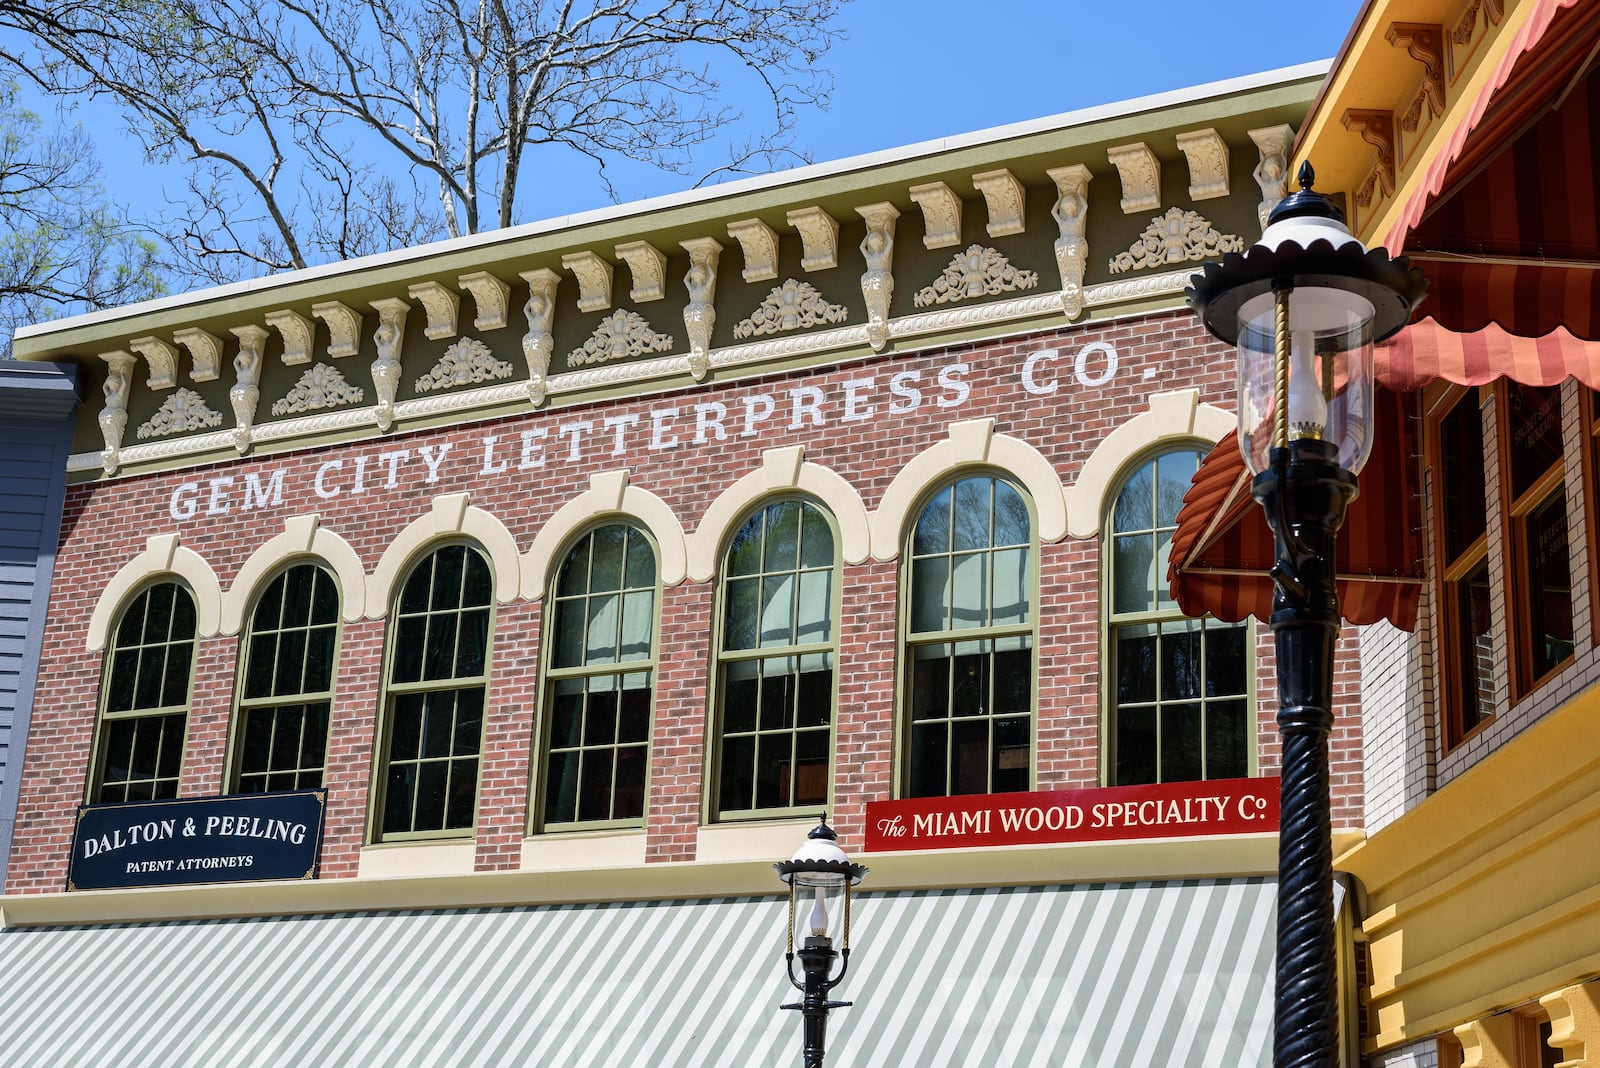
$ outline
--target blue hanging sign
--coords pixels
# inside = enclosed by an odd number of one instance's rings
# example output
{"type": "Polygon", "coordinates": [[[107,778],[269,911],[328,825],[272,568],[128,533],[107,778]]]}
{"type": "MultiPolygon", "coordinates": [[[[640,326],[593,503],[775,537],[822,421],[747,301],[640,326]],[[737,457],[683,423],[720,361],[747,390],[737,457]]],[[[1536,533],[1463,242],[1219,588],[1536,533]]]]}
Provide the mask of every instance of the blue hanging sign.
{"type": "Polygon", "coordinates": [[[326,797],[325,788],[278,793],[79,806],[68,876],[68,890],[107,889],[218,882],[308,879],[316,877],[326,797]]]}

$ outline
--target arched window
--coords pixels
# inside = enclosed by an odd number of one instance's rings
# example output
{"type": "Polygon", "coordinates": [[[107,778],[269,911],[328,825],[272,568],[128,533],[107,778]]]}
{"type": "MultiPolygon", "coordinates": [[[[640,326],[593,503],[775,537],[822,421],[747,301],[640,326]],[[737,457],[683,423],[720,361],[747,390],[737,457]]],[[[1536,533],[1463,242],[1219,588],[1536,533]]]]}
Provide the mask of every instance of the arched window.
{"type": "Polygon", "coordinates": [[[1193,449],[1179,449],[1156,455],[1133,472],[1120,489],[1108,521],[1106,567],[1110,702],[1107,780],[1111,786],[1248,776],[1253,768],[1254,740],[1249,694],[1251,672],[1249,624],[1183,617],[1169,593],[1166,570],[1178,512],[1201,455],[1193,449]]]}
{"type": "Polygon", "coordinates": [[[910,723],[906,739],[905,792],[913,797],[1029,790],[1031,780],[1034,639],[1033,596],[1036,553],[1030,509],[1019,488],[1004,479],[981,475],[964,477],[937,490],[918,516],[909,545],[905,672],[910,723]]]}
{"type": "Polygon", "coordinates": [[[838,567],[834,531],[826,515],[811,504],[789,498],[760,507],[746,519],[730,542],[720,578],[721,638],[717,661],[716,814],[722,818],[742,818],[825,804],[829,795],[836,658],[834,619],[838,567]]]}
{"type": "Polygon", "coordinates": [[[191,591],[173,581],[145,588],[123,611],[112,641],[106,669],[92,802],[101,803],[175,798],[178,790],[195,658],[196,608],[191,591]]]}
{"type": "Polygon", "coordinates": [[[391,627],[376,837],[394,839],[466,835],[474,828],[488,668],[493,585],[489,566],[479,550],[453,543],[433,551],[414,566],[403,584],[391,627]]]}
{"type": "Polygon", "coordinates": [[[286,569],[266,586],[254,608],[243,645],[233,789],[245,793],[314,788],[323,784],[338,634],[339,594],[333,575],[322,567],[307,562],[286,569]]]}
{"type": "Polygon", "coordinates": [[[591,529],[573,544],[558,569],[550,600],[551,618],[545,704],[545,739],[542,793],[542,823],[546,829],[576,824],[636,822],[642,820],[648,769],[655,660],[653,641],[657,596],[656,555],[641,531],[620,523],[591,529]]]}

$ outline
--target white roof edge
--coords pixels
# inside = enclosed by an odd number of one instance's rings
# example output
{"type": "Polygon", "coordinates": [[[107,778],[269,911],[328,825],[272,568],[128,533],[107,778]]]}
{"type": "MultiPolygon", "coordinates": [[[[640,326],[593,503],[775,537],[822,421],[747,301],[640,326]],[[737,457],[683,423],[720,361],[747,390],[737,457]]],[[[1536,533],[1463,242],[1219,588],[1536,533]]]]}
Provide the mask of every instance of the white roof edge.
{"type": "Polygon", "coordinates": [[[1172,107],[1209,98],[1240,93],[1328,73],[1334,61],[1327,59],[1080,109],[985,129],[659,196],[390,251],[237,282],[19,327],[13,335],[17,341],[196,304],[227,299],[324,278],[484,247],[708,201],[889,165],[894,163],[1172,107]]]}

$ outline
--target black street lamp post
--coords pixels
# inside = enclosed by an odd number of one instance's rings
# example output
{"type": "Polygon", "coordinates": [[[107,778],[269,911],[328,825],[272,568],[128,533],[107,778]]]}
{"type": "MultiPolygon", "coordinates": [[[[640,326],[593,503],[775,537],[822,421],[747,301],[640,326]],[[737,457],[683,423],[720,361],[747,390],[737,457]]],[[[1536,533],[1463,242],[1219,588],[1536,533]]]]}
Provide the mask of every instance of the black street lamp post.
{"type": "Polygon", "coordinates": [[[804,994],[800,1002],[785,1004],[781,1008],[799,1010],[803,1015],[804,1068],[822,1068],[825,1053],[827,1013],[830,1009],[849,1006],[851,1002],[829,1000],[828,993],[842,981],[848,969],[850,952],[851,888],[859,883],[869,869],[851,861],[837,843],[837,834],[827,826],[825,813],[817,826],[809,832],[807,842],[787,861],[772,865],[789,889],[787,967],[790,983],[804,994]],[[838,951],[833,946],[831,917],[842,917],[842,941],[838,951]],[[795,957],[799,956],[804,980],[795,978],[795,957]],[[841,961],[837,975],[831,974],[835,960],[841,961]]]}
{"type": "Polygon", "coordinates": [[[1229,254],[1192,277],[1187,300],[1214,336],[1238,348],[1239,442],[1253,475],[1252,490],[1275,537],[1274,596],[1270,625],[1275,637],[1282,753],[1274,1055],[1274,1068],[1330,1068],[1339,1051],[1332,875],[1328,742],[1332,721],[1332,656],[1340,622],[1334,567],[1335,540],[1372,442],[1373,344],[1398,332],[1425,294],[1427,281],[1402,258],[1392,260],[1382,248],[1369,251],[1350,233],[1337,206],[1311,189],[1314,175],[1308,162],[1299,171],[1300,190],[1275,207],[1260,241],[1242,254],[1229,254]]]}

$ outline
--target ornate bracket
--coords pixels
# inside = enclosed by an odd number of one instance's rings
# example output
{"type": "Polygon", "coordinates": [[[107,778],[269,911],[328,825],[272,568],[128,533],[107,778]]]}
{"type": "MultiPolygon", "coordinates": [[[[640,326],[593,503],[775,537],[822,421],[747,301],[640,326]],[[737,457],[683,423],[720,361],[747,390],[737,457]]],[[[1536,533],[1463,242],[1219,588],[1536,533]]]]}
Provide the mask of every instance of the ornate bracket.
{"type": "Polygon", "coordinates": [[[229,396],[235,419],[235,425],[231,435],[236,449],[242,456],[252,445],[254,420],[257,412],[260,395],[259,385],[268,331],[252,324],[229,329],[239,340],[239,348],[234,360],[235,384],[230,388],[229,396]]]}
{"type": "Polygon", "coordinates": [[[1227,144],[1215,129],[1208,128],[1176,135],[1176,143],[1187,159],[1190,174],[1189,197],[1195,201],[1227,196],[1229,192],[1229,156],[1227,144]]]}
{"type": "Polygon", "coordinates": [[[1374,169],[1357,191],[1355,199],[1359,207],[1366,208],[1373,202],[1375,188],[1383,198],[1392,196],[1395,184],[1395,159],[1393,133],[1393,112],[1386,110],[1347,109],[1341,120],[1346,129],[1358,133],[1364,141],[1377,150],[1374,169]]]}
{"type": "Polygon", "coordinates": [[[310,362],[315,333],[315,322],[290,309],[281,309],[266,313],[265,320],[268,325],[278,331],[283,341],[282,363],[289,366],[304,364],[310,362]]]}
{"type": "Polygon", "coordinates": [[[361,313],[338,301],[329,301],[312,305],[312,315],[327,323],[330,336],[327,353],[330,358],[343,358],[355,355],[359,350],[359,338],[363,317],[361,313]]]}
{"type": "Polygon", "coordinates": [[[925,224],[923,243],[930,250],[960,244],[961,222],[961,200],[945,182],[936,182],[909,187],[909,195],[922,211],[925,224]]]}
{"type": "Polygon", "coordinates": [[[553,346],[553,322],[556,294],[561,276],[549,268],[539,268],[532,271],[523,272],[519,275],[529,285],[529,296],[523,309],[528,329],[522,340],[522,348],[529,373],[528,396],[531,403],[537,406],[546,398],[546,383],[553,346]]]}
{"type": "Polygon", "coordinates": [[[709,370],[709,348],[715,317],[714,306],[718,264],[722,246],[714,238],[704,237],[679,242],[690,255],[690,267],[683,280],[690,296],[683,315],[690,346],[688,361],[691,373],[697,381],[704,379],[709,370]]]}
{"type": "Polygon", "coordinates": [[[1423,66],[1424,72],[1421,90],[1402,119],[1402,128],[1408,132],[1414,132],[1420,123],[1421,109],[1425,104],[1433,118],[1444,114],[1446,103],[1443,27],[1437,24],[1396,22],[1391,24],[1386,34],[1387,41],[1393,46],[1405,47],[1409,55],[1423,66]]]}
{"type": "Polygon", "coordinates": [[[411,305],[399,298],[383,298],[371,302],[371,307],[380,315],[380,321],[373,337],[378,354],[372,365],[372,376],[377,397],[374,412],[375,421],[380,431],[387,432],[393,424],[393,408],[402,369],[400,357],[404,338],[405,320],[411,305]]]}
{"type": "Polygon", "coordinates": [[[473,297],[476,311],[473,327],[479,332],[501,329],[508,325],[509,313],[510,285],[486,270],[458,276],[458,284],[473,297]]]}
{"type": "Polygon", "coordinates": [[[189,351],[191,363],[191,379],[195,382],[207,382],[216,380],[218,376],[223,344],[221,339],[200,328],[192,327],[177,331],[173,335],[173,340],[189,351]]]}
{"type": "Polygon", "coordinates": [[[633,280],[629,295],[632,302],[641,303],[663,299],[665,295],[665,276],[667,257],[661,251],[645,241],[636,241],[615,246],[614,253],[628,265],[633,280]]]}
{"type": "Polygon", "coordinates": [[[1160,161],[1144,142],[1139,142],[1108,149],[1108,161],[1118,169],[1122,187],[1121,207],[1125,214],[1132,214],[1157,208],[1160,204],[1160,161]]]}
{"type": "Polygon", "coordinates": [[[149,367],[147,385],[150,389],[159,391],[172,388],[176,383],[176,367],[178,351],[174,345],[154,336],[148,336],[128,341],[129,348],[145,359],[149,367]]]}
{"type": "Polygon", "coordinates": [[[1253,173],[1263,198],[1258,208],[1258,217],[1264,231],[1270,213],[1288,194],[1288,153],[1295,134],[1291,126],[1283,124],[1277,126],[1249,130],[1248,135],[1258,148],[1259,161],[1253,173]]]}
{"type": "Polygon", "coordinates": [[[778,234],[761,219],[752,218],[728,223],[727,229],[729,236],[740,244],[744,260],[742,277],[745,282],[752,283],[777,278],[778,234]]]}
{"type": "Polygon", "coordinates": [[[1003,168],[972,175],[973,184],[985,198],[988,216],[986,231],[991,238],[995,238],[1023,233],[1026,229],[1025,214],[1025,190],[1021,182],[1007,169],[1003,168]]]}
{"type": "Polygon", "coordinates": [[[114,474],[120,464],[120,449],[127,422],[127,405],[131,387],[131,377],[138,361],[127,351],[117,350],[100,354],[100,359],[108,365],[108,375],[103,385],[104,405],[97,418],[103,435],[102,467],[107,475],[114,474]]]}
{"type": "Polygon", "coordinates": [[[788,212],[785,219],[800,233],[803,244],[802,268],[809,273],[837,266],[838,222],[819,207],[813,206],[788,212]]]}
{"type": "Polygon", "coordinates": [[[603,310],[610,307],[613,278],[613,266],[592,251],[563,255],[561,263],[578,278],[580,291],[578,305],[580,312],[591,312],[603,310]]]}
{"type": "Polygon", "coordinates": [[[867,268],[860,281],[868,316],[867,328],[869,344],[876,353],[887,345],[889,335],[888,320],[894,284],[892,269],[894,242],[894,228],[899,212],[890,202],[881,202],[856,208],[866,223],[866,234],[860,246],[867,268]]]}
{"type": "Polygon", "coordinates": [[[420,302],[425,310],[427,317],[424,335],[428,340],[439,340],[456,337],[460,300],[459,294],[436,281],[429,281],[408,287],[409,295],[420,302]]]}
{"type": "Polygon", "coordinates": [[[1061,278],[1061,296],[1063,310],[1069,320],[1075,320],[1082,315],[1085,307],[1083,284],[1088,252],[1086,237],[1087,186],[1093,175],[1085,165],[1075,165],[1049,169],[1046,173],[1056,184],[1058,196],[1052,207],[1052,215],[1058,223],[1060,236],[1053,246],[1061,278]]]}

